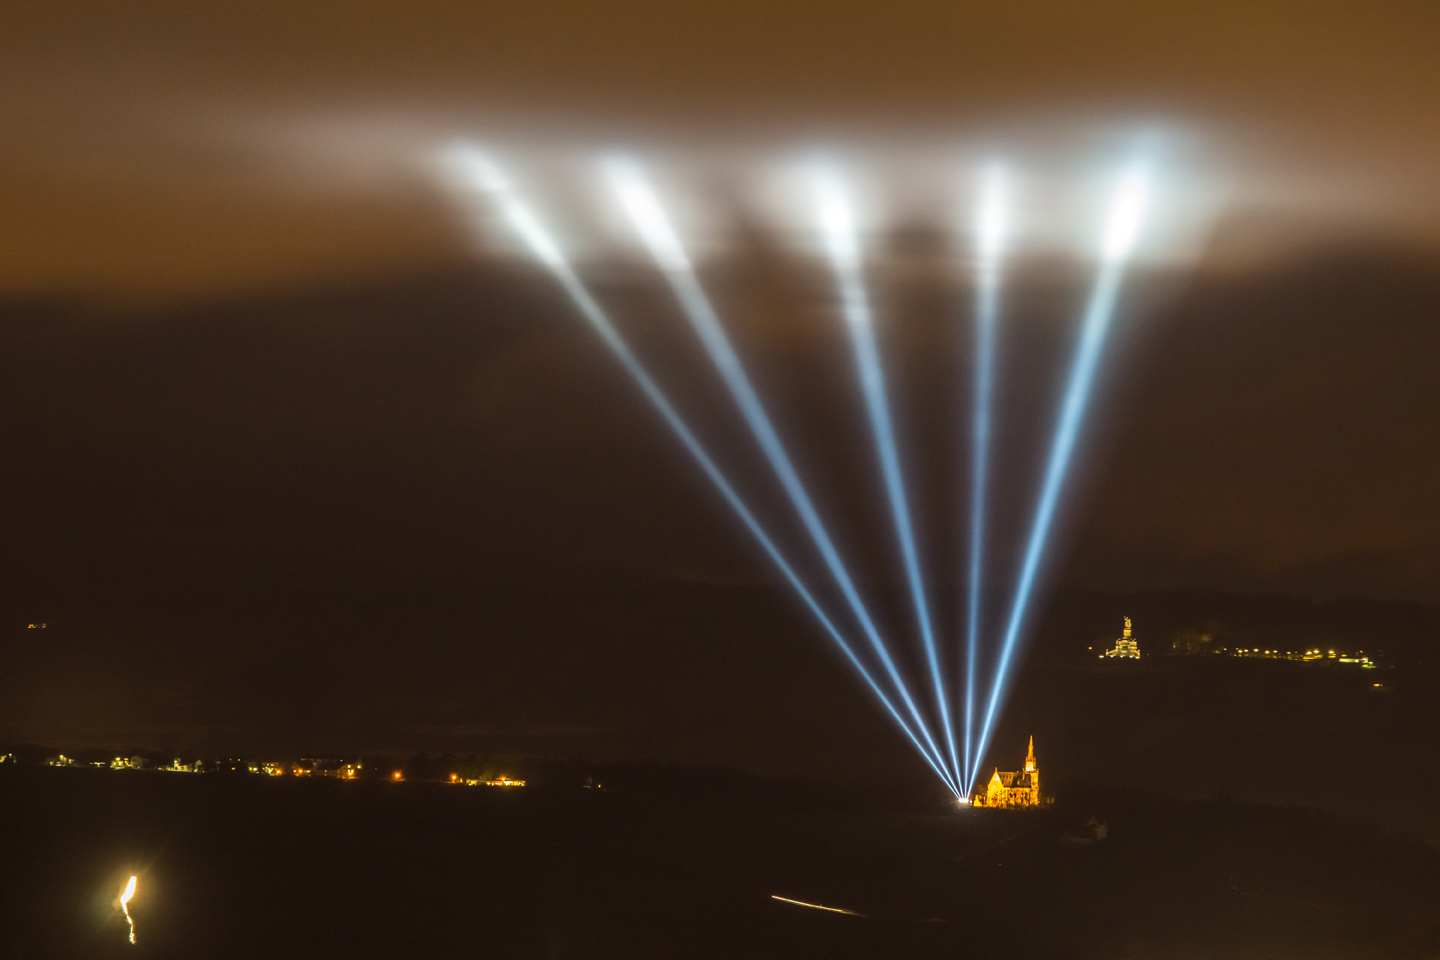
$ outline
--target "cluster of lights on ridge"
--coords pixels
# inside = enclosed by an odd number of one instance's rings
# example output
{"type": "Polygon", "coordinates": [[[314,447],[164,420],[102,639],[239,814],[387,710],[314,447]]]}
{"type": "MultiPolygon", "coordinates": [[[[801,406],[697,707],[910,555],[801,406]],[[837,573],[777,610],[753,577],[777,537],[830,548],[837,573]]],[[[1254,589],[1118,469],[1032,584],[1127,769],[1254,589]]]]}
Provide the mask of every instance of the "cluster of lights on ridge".
{"type": "Polygon", "coordinates": [[[974,382],[972,392],[970,505],[962,660],[944,663],[926,590],[864,275],[864,257],[849,188],[836,166],[818,163],[811,168],[815,223],[839,296],[840,314],[848,335],[920,640],[940,736],[935,735],[915,692],[906,681],[699,279],[692,260],[640,163],[623,156],[603,160],[605,180],[629,223],[668,284],[686,320],[704,348],[806,532],[876,661],[869,664],[722,470],[593,295],[548,227],[503,171],[484,151],[464,143],[449,146],[442,157],[452,187],[480,223],[493,208],[555,279],[579,313],[609,349],[915,749],[958,799],[970,796],[1006,695],[1053,523],[1082,430],[1127,265],[1145,223],[1149,201],[1148,171],[1138,164],[1124,170],[1113,192],[1099,239],[1099,269],[1081,319],[1079,340],[1070,367],[992,673],[983,698],[978,691],[988,484],[1001,279],[1008,229],[1008,177],[997,163],[982,170],[972,238],[976,254],[974,382]],[[951,670],[964,676],[957,723],[946,679],[951,670]]]}

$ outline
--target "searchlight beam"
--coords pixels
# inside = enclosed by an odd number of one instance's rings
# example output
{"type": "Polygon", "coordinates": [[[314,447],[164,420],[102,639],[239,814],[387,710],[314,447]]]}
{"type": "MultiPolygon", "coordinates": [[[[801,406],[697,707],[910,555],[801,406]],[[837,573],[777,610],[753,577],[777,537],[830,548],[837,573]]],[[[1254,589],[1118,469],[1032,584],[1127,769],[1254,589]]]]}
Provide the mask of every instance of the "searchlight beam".
{"type": "Polygon", "coordinates": [[[457,145],[448,150],[444,159],[465,199],[473,203],[482,199],[495,204],[534,256],[547,267],[584,319],[616,357],[778,569],[834,643],[859,674],[920,755],[952,791],[959,791],[955,778],[927,752],[917,736],[790,563],[617,330],[607,314],[579,278],[548,231],[493,161],[485,153],[469,145],[457,145]]]}
{"type": "Polygon", "coordinates": [[[875,339],[872,311],[863,280],[859,242],[853,209],[844,183],[836,172],[823,166],[814,171],[819,224],[840,295],[842,312],[850,337],[904,565],[952,767],[962,780],[952,720],[932,623],[887,397],[883,370],[875,339]]]}
{"type": "Polygon", "coordinates": [[[1101,241],[1101,265],[1085,311],[1078,348],[1073,361],[1036,508],[990,691],[972,768],[968,772],[968,784],[973,785],[990,738],[999,706],[1005,694],[1008,676],[1057,507],[1093,389],[1095,376],[1115,309],[1124,270],[1142,229],[1149,204],[1149,180],[1146,170],[1137,164],[1124,173],[1112,196],[1101,241]]]}
{"type": "Polygon", "coordinates": [[[977,261],[975,319],[975,358],[972,405],[971,505],[968,553],[968,582],[965,633],[964,710],[964,791],[967,797],[972,786],[968,773],[974,764],[974,722],[980,615],[984,561],[985,527],[994,380],[996,329],[998,325],[1001,259],[1007,226],[1006,219],[1007,182],[1003,167],[993,163],[983,171],[974,232],[977,261]]]}
{"type": "MultiPolygon", "coordinates": [[[[660,201],[639,164],[624,158],[609,158],[604,167],[618,200],[669,284],[683,312],[713,362],[765,456],[900,697],[937,761],[944,762],[930,731],[856,587],[854,582],[731,342],[714,307],[700,283],[692,263],[660,201]]],[[[952,789],[959,787],[959,772],[956,768],[952,789]]]]}

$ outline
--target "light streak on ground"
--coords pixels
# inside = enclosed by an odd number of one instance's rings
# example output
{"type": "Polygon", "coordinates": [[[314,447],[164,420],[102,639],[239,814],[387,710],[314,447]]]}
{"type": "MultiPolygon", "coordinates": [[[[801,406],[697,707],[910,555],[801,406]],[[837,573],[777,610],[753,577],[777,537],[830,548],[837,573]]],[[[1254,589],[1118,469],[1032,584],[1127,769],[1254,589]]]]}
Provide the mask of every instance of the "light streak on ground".
{"type": "Polygon", "coordinates": [[[858,233],[847,189],[835,171],[822,166],[815,171],[819,224],[840,293],[841,307],[856,358],[857,368],[915,611],[951,763],[957,781],[963,779],[959,766],[952,720],[915,541],[886,392],[883,370],[875,340],[872,312],[862,276],[858,233]]]}
{"type": "Polygon", "coordinates": [[[1079,345],[1071,368],[1037,506],[988,699],[973,766],[968,774],[971,784],[977,776],[1006,685],[1008,671],[1014,655],[1051,526],[1092,391],[1095,375],[1115,308],[1124,269],[1143,226],[1149,200],[1149,182],[1145,169],[1137,165],[1124,172],[1113,194],[1101,240],[1101,266],[1084,314],[1079,345]]]}
{"type": "Polygon", "coordinates": [[[133,919],[128,912],[128,903],[132,898],[135,892],[137,881],[137,876],[131,876],[119,899],[120,904],[129,925],[129,940],[130,944],[135,944],[135,936],[133,919]]]}
{"type": "Polygon", "coordinates": [[[443,159],[463,199],[472,204],[494,204],[540,262],[549,269],[575,307],[619,361],[788,582],[926,762],[949,785],[953,780],[925,749],[917,736],[781,551],[615,327],[610,318],[576,274],[556,242],[497,165],[483,152],[466,144],[449,148],[443,159]]]}
{"type": "MultiPolygon", "coordinates": [[[[696,273],[690,259],[660,201],[638,164],[626,158],[609,158],[604,165],[618,200],[667,280],[684,313],[713,362],[841,592],[937,762],[943,767],[945,762],[917,706],[810,497],[696,273]]],[[[960,787],[957,768],[954,778],[942,777],[957,795],[960,787]]]]}
{"type": "Polygon", "coordinates": [[[984,170],[974,230],[977,259],[975,319],[975,360],[972,406],[971,502],[968,559],[969,570],[965,629],[966,647],[963,729],[964,733],[964,793],[968,796],[972,785],[969,772],[973,765],[975,695],[981,602],[992,400],[994,389],[995,345],[999,306],[1000,267],[1006,228],[1006,181],[1004,169],[994,163],[984,170]]]}
{"type": "Polygon", "coordinates": [[[863,917],[864,915],[853,911],[800,901],[775,895],[771,895],[771,899],[809,908],[830,912],[852,916],[863,917]]]}

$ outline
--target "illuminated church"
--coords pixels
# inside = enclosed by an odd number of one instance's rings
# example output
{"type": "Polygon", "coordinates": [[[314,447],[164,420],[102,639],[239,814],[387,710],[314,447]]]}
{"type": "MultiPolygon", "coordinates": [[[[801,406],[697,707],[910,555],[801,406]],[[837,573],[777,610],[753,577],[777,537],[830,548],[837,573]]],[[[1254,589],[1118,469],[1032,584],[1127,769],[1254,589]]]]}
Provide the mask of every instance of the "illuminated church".
{"type": "Polygon", "coordinates": [[[1029,751],[1022,772],[1001,772],[997,768],[983,793],[977,791],[971,798],[971,806],[1009,808],[1038,806],[1042,803],[1037,763],[1035,759],[1032,735],[1029,742],[1029,751]]]}

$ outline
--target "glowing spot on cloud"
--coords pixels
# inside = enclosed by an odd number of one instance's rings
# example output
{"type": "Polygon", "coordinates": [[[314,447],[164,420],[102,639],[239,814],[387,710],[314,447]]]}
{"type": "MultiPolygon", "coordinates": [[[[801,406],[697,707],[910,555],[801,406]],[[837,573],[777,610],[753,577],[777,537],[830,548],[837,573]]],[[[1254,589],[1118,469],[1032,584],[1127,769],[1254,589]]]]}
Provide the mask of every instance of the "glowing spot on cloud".
{"type": "Polygon", "coordinates": [[[1125,259],[1132,252],[1144,222],[1149,202],[1149,180],[1143,167],[1134,166],[1125,173],[1112,200],[1103,235],[1102,250],[1104,260],[1112,262],[1125,259]]]}
{"type": "Polygon", "coordinates": [[[552,270],[569,268],[559,247],[525,204],[519,198],[509,180],[500,168],[486,153],[469,144],[455,144],[441,154],[441,161],[459,192],[466,195],[478,194],[492,199],[511,226],[537,259],[552,270]]]}
{"type": "Polygon", "coordinates": [[[659,201],[638,164],[629,158],[611,157],[605,160],[604,166],[616,196],[660,267],[667,272],[688,274],[692,269],[690,260],[659,201]]]}

